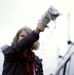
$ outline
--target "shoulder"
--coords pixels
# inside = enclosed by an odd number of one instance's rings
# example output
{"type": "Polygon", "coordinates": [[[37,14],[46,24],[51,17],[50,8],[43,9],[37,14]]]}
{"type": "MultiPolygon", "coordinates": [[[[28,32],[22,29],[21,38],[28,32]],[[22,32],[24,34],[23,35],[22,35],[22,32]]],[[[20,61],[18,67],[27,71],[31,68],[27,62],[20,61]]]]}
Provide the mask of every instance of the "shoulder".
{"type": "Polygon", "coordinates": [[[36,57],[35,60],[37,63],[42,63],[43,60],[38,56],[34,56],[36,57]]]}
{"type": "Polygon", "coordinates": [[[7,44],[4,45],[0,47],[0,48],[2,52],[7,48],[10,46],[7,44]]]}

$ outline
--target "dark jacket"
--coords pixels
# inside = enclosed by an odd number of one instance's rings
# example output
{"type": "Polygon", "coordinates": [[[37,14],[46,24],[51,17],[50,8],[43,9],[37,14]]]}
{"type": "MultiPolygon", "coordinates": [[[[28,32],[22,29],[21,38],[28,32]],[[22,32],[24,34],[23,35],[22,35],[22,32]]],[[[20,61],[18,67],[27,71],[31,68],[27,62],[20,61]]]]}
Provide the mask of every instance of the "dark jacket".
{"type": "Polygon", "coordinates": [[[42,59],[37,56],[36,55],[35,64],[34,62],[35,68],[35,75],[43,75],[44,74],[43,71],[42,59]]]}
{"type": "MultiPolygon", "coordinates": [[[[22,54],[26,49],[30,47],[30,45],[31,45],[36,41],[39,39],[39,34],[35,34],[33,30],[31,33],[30,33],[24,38],[16,44],[14,44],[10,46],[3,51],[4,57],[4,61],[3,68],[2,75],[24,75],[24,59],[22,54]]],[[[39,75],[38,73],[37,75],[39,75]]]]}

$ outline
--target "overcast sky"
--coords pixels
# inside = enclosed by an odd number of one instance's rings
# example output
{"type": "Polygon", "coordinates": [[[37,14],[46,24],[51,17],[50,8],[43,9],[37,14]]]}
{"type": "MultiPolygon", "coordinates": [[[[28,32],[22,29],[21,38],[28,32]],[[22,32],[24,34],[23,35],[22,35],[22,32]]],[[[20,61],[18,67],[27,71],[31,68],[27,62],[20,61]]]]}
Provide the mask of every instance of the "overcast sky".
{"type": "MultiPolygon", "coordinates": [[[[42,15],[50,6],[50,5],[54,7],[59,10],[62,14],[62,15],[57,18],[55,23],[52,21],[48,24],[50,28],[46,29],[45,30],[45,31],[40,34],[40,40],[41,44],[39,50],[34,52],[43,59],[43,65],[44,73],[45,75],[49,75],[50,73],[54,73],[57,67],[57,62],[58,62],[57,58],[57,54],[58,54],[64,55],[68,49],[67,41],[70,40],[73,42],[74,40],[74,36],[73,34],[74,30],[73,26],[74,10],[73,6],[74,4],[73,0],[0,0],[0,47],[4,44],[8,44],[10,45],[12,41],[12,40],[14,37],[19,28],[23,27],[24,26],[28,26],[32,28],[34,30],[37,24],[38,19],[42,16],[42,15]],[[69,33],[68,30],[68,24],[70,25],[69,28],[69,33]],[[70,14],[68,18],[68,13],[70,14]],[[58,52],[59,50],[59,53],[58,52]]],[[[3,56],[1,52],[0,51],[0,74],[2,70],[2,66],[1,64],[3,64],[3,56]]]]}

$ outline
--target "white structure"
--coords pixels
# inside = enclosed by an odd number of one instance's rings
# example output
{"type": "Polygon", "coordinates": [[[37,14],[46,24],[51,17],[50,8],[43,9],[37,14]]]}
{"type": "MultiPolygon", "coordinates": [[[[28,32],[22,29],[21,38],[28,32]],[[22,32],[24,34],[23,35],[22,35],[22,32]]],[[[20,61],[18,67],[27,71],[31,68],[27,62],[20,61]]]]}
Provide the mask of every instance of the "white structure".
{"type": "Polygon", "coordinates": [[[74,75],[74,43],[73,43],[63,58],[58,66],[57,71],[56,69],[55,75],[74,75]]]}

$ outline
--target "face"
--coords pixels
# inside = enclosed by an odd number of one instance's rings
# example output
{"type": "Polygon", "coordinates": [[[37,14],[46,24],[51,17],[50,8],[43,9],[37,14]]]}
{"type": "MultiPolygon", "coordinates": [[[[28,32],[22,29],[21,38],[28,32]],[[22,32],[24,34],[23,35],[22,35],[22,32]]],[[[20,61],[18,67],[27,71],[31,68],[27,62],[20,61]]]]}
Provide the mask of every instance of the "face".
{"type": "Polygon", "coordinates": [[[25,30],[24,30],[20,33],[19,37],[18,41],[19,41],[24,38],[27,34],[25,30]]]}

